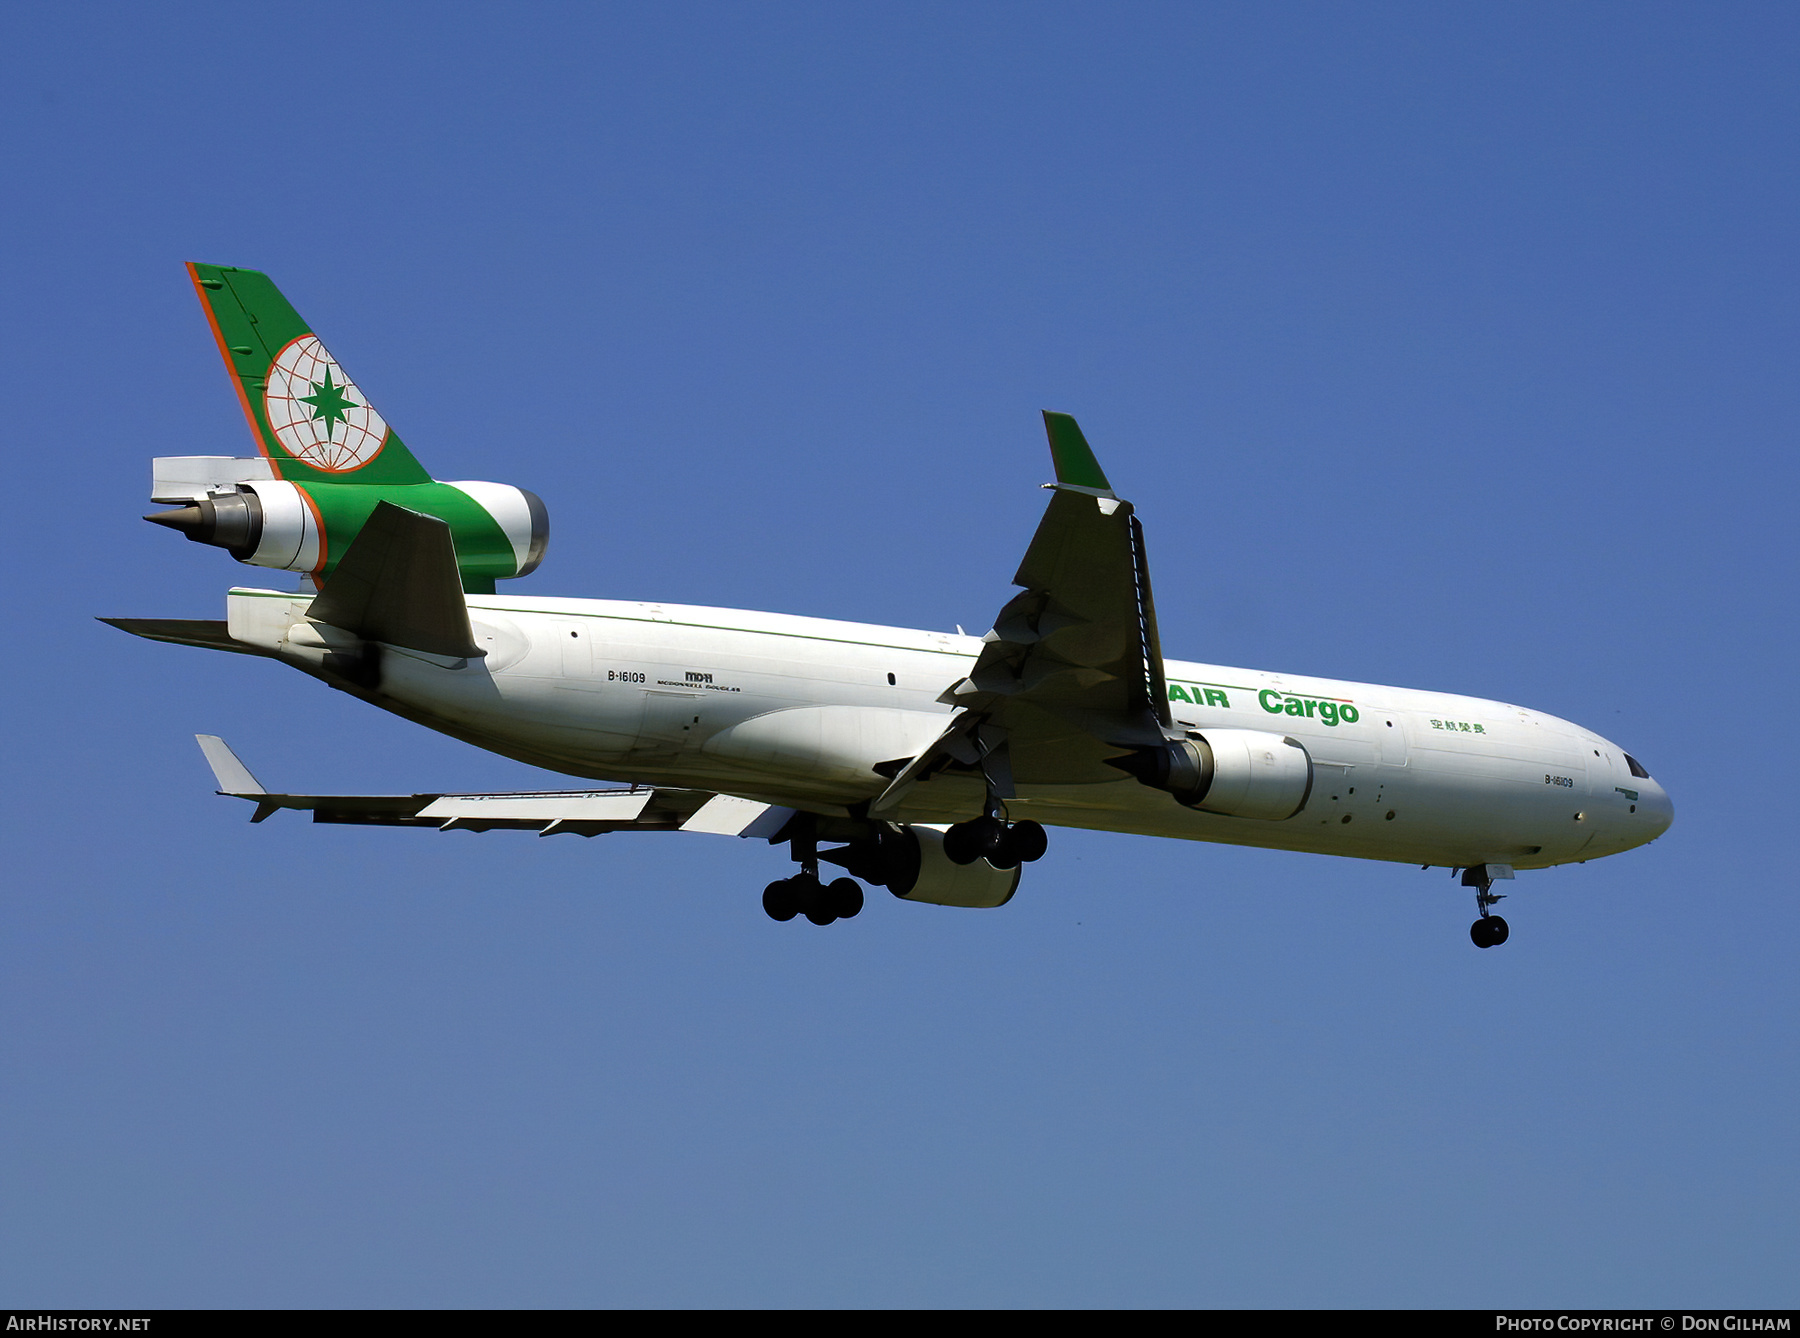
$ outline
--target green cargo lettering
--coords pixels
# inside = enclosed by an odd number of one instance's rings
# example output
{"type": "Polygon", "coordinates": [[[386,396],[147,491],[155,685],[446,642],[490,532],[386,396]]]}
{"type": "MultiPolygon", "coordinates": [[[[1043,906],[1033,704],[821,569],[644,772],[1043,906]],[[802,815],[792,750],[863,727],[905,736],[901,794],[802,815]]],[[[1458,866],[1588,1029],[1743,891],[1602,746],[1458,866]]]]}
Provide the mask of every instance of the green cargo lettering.
{"type": "Polygon", "coordinates": [[[1180,684],[1170,683],[1168,690],[1169,700],[1217,707],[1230,710],[1230,702],[1225,692],[1215,688],[1193,687],[1191,697],[1189,691],[1180,684]]]}
{"type": "Polygon", "coordinates": [[[1259,702],[1263,709],[1272,714],[1287,714],[1292,716],[1318,719],[1330,728],[1341,723],[1354,724],[1360,719],[1360,712],[1354,705],[1327,700],[1298,697],[1287,697],[1275,690],[1265,689],[1258,692],[1259,702]]]}

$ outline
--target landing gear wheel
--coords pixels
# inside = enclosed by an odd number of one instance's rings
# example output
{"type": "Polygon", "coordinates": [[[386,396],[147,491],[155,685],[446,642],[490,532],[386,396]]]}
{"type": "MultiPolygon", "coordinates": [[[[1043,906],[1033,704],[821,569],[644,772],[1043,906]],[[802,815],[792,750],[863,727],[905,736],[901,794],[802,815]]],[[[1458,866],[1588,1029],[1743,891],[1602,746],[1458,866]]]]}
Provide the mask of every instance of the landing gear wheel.
{"type": "Polygon", "coordinates": [[[779,922],[789,921],[799,913],[791,893],[788,880],[773,881],[766,887],[762,897],[763,908],[770,918],[779,922]]]}
{"type": "Polygon", "coordinates": [[[828,924],[837,918],[836,912],[830,908],[828,894],[815,874],[804,871],[787,880],[788,904],[814,924],[828,924]]]}
{"type": "Polygon", "coordinates": [[[1505,943],[1509,936],[1509,927],[1504,919],[1497,915],[1487,915],[1471,924],[1470,937],[1475,946],[1485,949],[1505,943]]]}
{"type": "Polygon", "coordinates": [[[968,865],[984,857],[997,867],[1013,867],[1017,860],[1007,864],[1000,863],[1008,854],[1008,829],[1002,820],[990,814],[951,826],[945,833],[943,845],[945,856],[958,865],[968,865]]]}
{"type": "Polygon", "coordinates": [[[862,888],[855,880],[848,878],[838,878],[824,888],[824,903],[835,914],[836,918],[845,919],[854,918],[864,907],[864,896],[862,888]]]}
{"type": "Polygon", "coordinates": [[[965,823],[960,823],[943,834],[943,853],[952,864],[973,864],[1006,837],[1006,824],[998,818],[971,818],[965,823]]]}
{"type": "Polygon", "coordinates": [[[1470,928],[1471,941],[1478,947],[1484,949],[1504,943],[1510,934],[1507,922],[1499,916],[1490,912],[1489,907],[1504,899],[1504,895],[1494,893],[1491,889],[1496,876],[1509,878],[1513,876],[1510,866],[1487,864],[1463,868],[1461,881],[1463,886],[1475,889],[1478,913],[1482,916],[1470,928]]]}
{"type": "Polygon", "coordinates": [[[1008,833],[1013,852],[1019,862],[1029,863],[1040,859],[1047,852],[1047,835],[1041,824],[1031,820],[1023,820],[1013,824],[1008,833]]]}

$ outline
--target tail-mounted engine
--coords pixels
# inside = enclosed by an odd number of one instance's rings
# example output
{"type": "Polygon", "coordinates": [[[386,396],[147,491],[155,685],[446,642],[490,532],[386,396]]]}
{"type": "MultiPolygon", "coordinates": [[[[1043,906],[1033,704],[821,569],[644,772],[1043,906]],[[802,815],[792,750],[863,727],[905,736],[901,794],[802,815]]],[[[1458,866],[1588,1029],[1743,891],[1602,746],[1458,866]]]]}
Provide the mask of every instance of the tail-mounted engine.
{"type": "Polygon", "coordinates": [[[183,532],[192,541],[224,548],[241,561],[263,567],[305,572],[319,582],[332,571],[382,501],[447,522],[458,567],[466,593],[493,593],[493,581],[527,574],[541,562],[548,536],[547,514],[539,498],[519,488],[483,482],[443,483],[434,480],[266,274],[241,268],[194,263],[188,269],[259,452],[259,458],[171,457],[156,460],[152,501],[182,504],[146,519],[183,532]]]}
{"type": "Polygon", "coordinates": [[[1312,760],[1303,745],[1293,738],[1262,731],[1231,729],[1210,729],[1167,742],[1163,748],[1142,748],[1109,763],[1137,777],[1142,783],[1169,793],[1186,807],[1241,818],[1282,821],[1304,808],[1313,782],[1312,760]]]}
{"type": "Polygon", "coordinates": [[[465,588],[491,591],[493,581],[527,575],[539,565],[548,543],[548,516],[541,499],[524,489],[486,482],[391,484],[296,483],[273,478],[267,461],[204,457],[158,459],[152,501],[185,504],[145,518],[183,533],[188,539],[226,549],[235,558],[250,565],[308,573],[320,579],[330,572],[380,501],[384,501],[444,520],[450,527],[465,588]]]}

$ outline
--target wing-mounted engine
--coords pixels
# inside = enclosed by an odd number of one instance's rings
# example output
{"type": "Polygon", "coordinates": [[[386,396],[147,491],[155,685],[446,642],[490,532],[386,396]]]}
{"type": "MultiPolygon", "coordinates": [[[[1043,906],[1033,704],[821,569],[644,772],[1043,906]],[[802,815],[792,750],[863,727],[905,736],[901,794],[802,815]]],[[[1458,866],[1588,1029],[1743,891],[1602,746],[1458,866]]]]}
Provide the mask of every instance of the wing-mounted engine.
{"type": "Polygon", "coordinates": [[[1161,748],[1143,747],[1110,764],[1134,775],[1144,784],[1168,792],[1186,807],[1233,817],[1277,821],[1291,817],[1304,807],[1312,786],[1313,768],[1310,756],[1297,739],[1264,731],[1233,729],[1190,730],[1185,738],[1170,740],[1161,748]]]}
{"type": "Polygon", "coordinates": [[[874,885],[887,887],[896,897],[917,902],[969,908],[994,908],[1009,902],[1021,880],[1021,866],[999,870],[982,858],[965,865],[953,862],[943,850],[944,832],[940,828],[914,825],[882,826],[877,835],[832,852],[821,852],[819,857],[846,868],[852,875],[874,885]]]}

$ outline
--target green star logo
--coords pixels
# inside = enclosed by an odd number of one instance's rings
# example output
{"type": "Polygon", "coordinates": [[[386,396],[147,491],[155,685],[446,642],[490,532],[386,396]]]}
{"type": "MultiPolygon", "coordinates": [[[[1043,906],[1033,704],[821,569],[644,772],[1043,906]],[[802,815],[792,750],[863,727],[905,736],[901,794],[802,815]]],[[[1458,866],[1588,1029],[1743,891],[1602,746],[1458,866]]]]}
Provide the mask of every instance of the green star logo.
{"type": "Polygon", "coordinates": [[[326,424],[328,441],[332,439],[335,423],[347,422],[346,409],[362,407],[344,395],[341,387],[333,384],[331,370],[327,367],[324,381],[311,383],[315,393],[309,396],[297,397],[299,401],[314,406],[313,421],[323,420],[326,424]]]}

